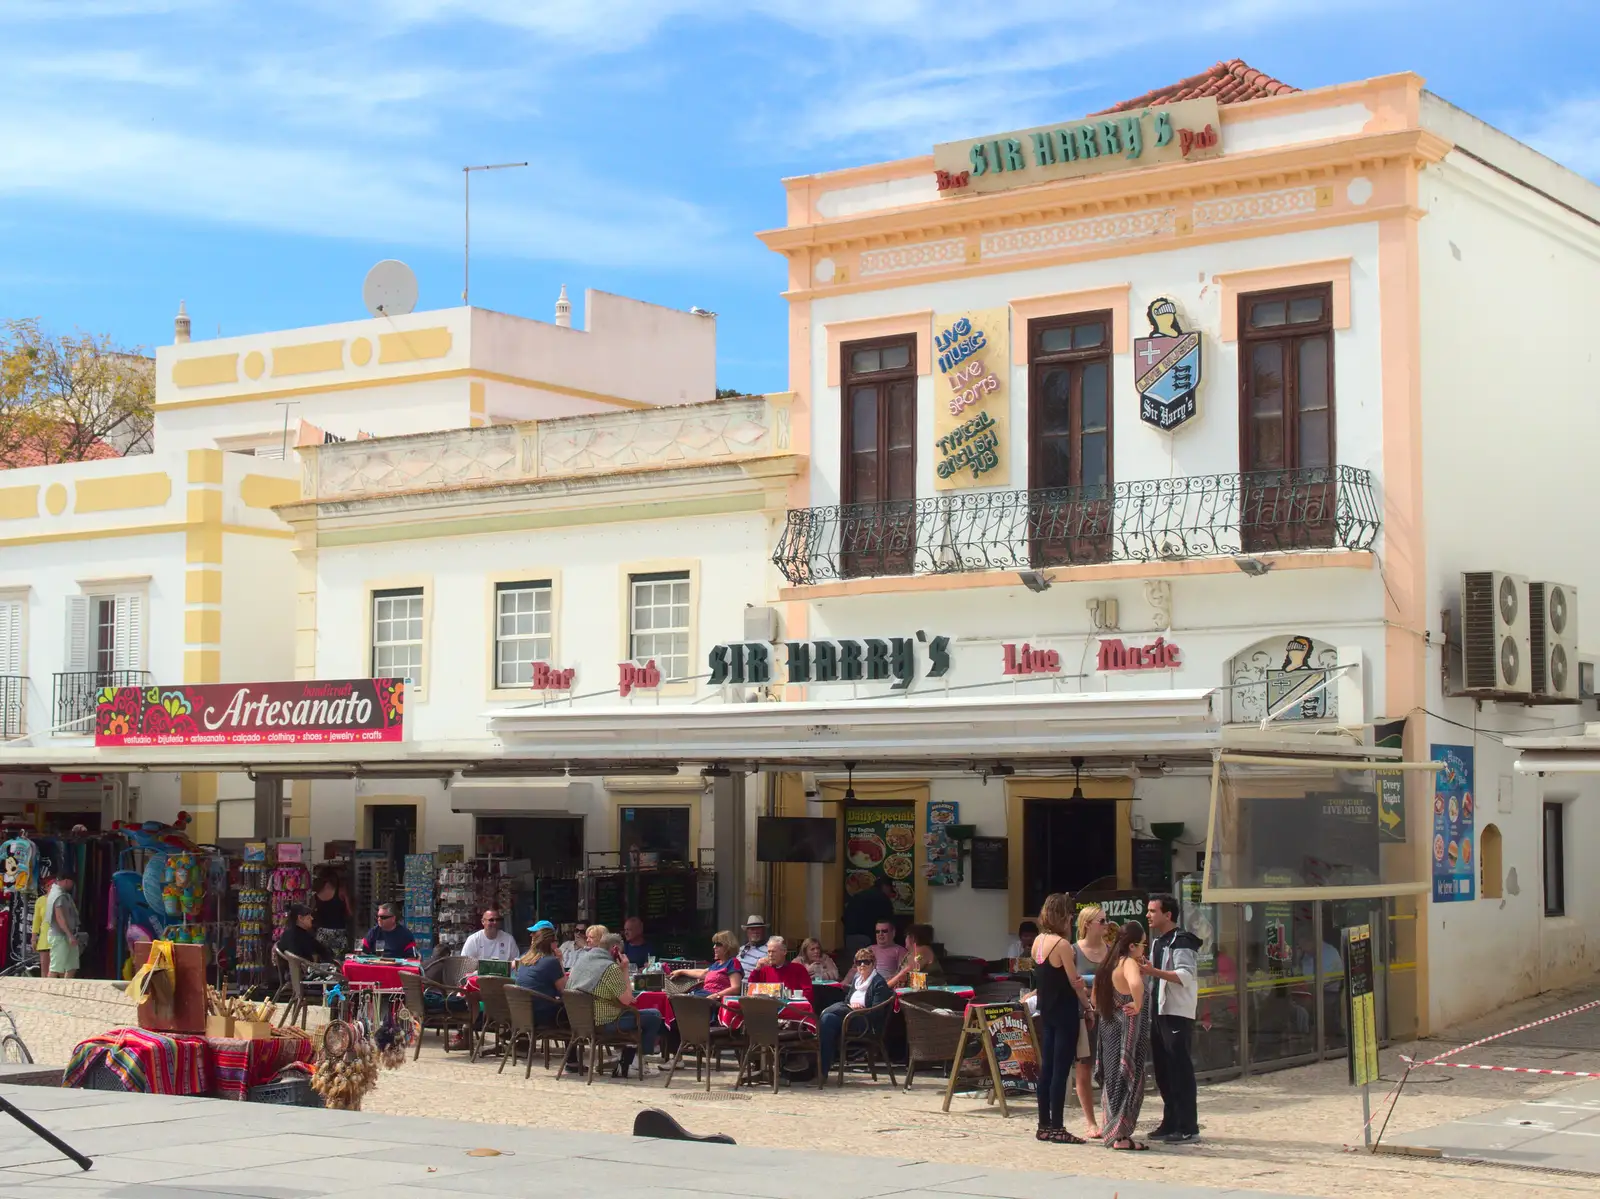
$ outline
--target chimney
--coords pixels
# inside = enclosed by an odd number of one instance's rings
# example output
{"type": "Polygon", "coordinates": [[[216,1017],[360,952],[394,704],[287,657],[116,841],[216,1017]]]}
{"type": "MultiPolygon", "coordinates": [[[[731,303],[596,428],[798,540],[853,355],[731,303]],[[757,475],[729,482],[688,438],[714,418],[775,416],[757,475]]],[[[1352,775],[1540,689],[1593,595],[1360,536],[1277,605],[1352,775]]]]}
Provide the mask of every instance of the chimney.
{"type": "Polygon", "coordinates": [[[555,305],[555,322],[557,326],[570,328],[572,324],[571,311],[571,304],[567,294],[566,284],[563,284],[557,301],[555,305]]]}
{"type": "Polygon", "coordinates": [[[180,306],[174,321],[174,344],[181,344],[188,343],[191,339],[191,320],[187,313],[185,303],[180,299],[180,306]]]}

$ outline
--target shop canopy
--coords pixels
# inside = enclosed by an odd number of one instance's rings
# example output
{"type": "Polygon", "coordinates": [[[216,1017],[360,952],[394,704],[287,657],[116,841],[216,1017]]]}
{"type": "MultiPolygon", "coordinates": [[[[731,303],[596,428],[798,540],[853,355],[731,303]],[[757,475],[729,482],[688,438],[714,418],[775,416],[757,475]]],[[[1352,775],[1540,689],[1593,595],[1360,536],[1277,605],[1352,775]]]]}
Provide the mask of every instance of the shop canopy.
{"type": "Polygon", "coordinates": [[[1510,736],[1505,739],[1505,746],[1520,753],[1514,768],[1518,773],[1529,774],[1562,773],[1589,774],[1600,773],[1600,722],[1587,723],[1583,735],[1565,737],[1553,736],[1510,736]]]}

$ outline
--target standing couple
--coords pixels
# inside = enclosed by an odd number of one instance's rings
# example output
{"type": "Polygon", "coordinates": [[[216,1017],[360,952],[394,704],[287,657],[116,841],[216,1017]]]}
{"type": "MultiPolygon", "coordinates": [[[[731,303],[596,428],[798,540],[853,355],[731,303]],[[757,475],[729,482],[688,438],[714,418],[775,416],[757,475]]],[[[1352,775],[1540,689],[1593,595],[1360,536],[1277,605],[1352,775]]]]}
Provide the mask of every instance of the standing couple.
{"type": "Polygon", "coordinates": [[[1196,955],[1200,940],[1179,926],[1177,900],[1163,894],[1149,899],[1146,916],[1155,935],[1154,951],[1147,959],[1145,929],[1133,920],[1122,925],[1101,963],[1070,941],[1072,901],[1060,893],[1047,897],[1040,913],[1041,933],[1032,946],[1039,1041],[1039,1141],[1074,1144],[1083,1142],[1062,1125],[1065,1097],[1078,1046],[1080,1012],[1092,1008],[1097,1018],[1103,1077],[1103,1124],[1097,1135],[1113,1150],[1142,1151],[1149,1146],[1133,1139],[1143,1098],[1146,1061],[1150,1058],[1152,1026],[1147,980],[1156,980],[1154,1069],[1164,1101],[1163,1121],[1150,1136],[1173,1143],[1190,1143],[1198,1137],[1196,1088],[1190,1048],[1197,1000],[1196,955]],[[1092,993],[1079,968],[1086,963],[1095,966],[1092,993]]]}

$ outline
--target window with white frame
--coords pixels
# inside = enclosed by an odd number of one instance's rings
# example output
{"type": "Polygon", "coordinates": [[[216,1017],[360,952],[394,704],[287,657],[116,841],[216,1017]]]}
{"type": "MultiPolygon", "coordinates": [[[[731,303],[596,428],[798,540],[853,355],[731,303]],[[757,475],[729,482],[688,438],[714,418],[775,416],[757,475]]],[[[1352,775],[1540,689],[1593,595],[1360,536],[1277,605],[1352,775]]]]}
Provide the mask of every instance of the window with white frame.
{"type": "Polygon", "coordinates": [[[630,577],[630,658],[639,665],[654,659],[664,682],[681,680],[689,677],[690,613],[690,577],[687,571],[667,573],[634,575],[630,577]]]}
{"type": "Polygon", "coordinates": [[[532,685],[533,663],[550,662],[552,654],[552,612],[553,590],[550,581],[503,582],[496,585],[495,686],[499,689],[524,688],[532,685]]]}
{"type": "Polygon", "coordinates": [[[65,658],[67,672],[91,674],[105,681],[97,685],[118,685],[137,681],[110,677],[122,672],[135,672],[144,670],[143,617],[144,595],[139,593],[81,595],[68,597],[67,642],[65,658]]]}
{"type": "Polygon", "coordinates": [[[423,588],[376,590],[372,595],[372,675],[376,678],[405,678],[412,687],[421,687],[423,680],[424,608],[423,588]]]}
{"type": "Polygon", "coordinates": [[[24,641],[25,601],[21,599],[0,599],[0,737],[8,738],[21,736],[25,731],[24,705],[27,683],[24,659],[24,641]]]}

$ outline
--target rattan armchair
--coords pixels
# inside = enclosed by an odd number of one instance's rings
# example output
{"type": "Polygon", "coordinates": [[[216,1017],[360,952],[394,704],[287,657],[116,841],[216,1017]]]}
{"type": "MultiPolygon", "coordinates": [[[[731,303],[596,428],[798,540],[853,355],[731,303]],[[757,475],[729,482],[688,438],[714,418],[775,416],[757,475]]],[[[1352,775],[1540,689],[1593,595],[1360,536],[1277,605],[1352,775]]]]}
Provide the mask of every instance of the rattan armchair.
{"type": "Polygon", "coordinates": [[[859,1051],[864,1057],[873,1081],[877,1081],[877,1066],[880,1061],[886,1070],[892,1086],[896,1085],[893,1066],[884,1043],[884,1038],[889,1016],[896,999],[892,996],[871,1007],[853,1010],[848,1013],[841,1028],[837,1055],[838,1085],[843,1086],[846,1065],[853,1050],[859,1051]]]}
{"type": "Polygon", "coordinates": [[[495,1037],[497,1050],[503,1050],[505,1039],[511,1034],[511,1015],[506,1002],[505,992],[510,983],[509,978],[492,976],[478,976],[478,998],[482,1006],[482,1018],[479,1025],[474,1053],[474,1057],[482,1055],[485,1051],[488,1038],[492,1031],[495,1037]]]}
{"type": "Polygon", "coordinates": [[[670,1000],[679,1039],[678,1048],[668,1070],[664,1086],[669,1088],[686,1052],[694,1053],[697,1082],[701,1081],[703,1071],[706,1090],[710,1091],[712,1070],[720,1068],[722,1052],[729,1050],[741,1056],[747,1039],[741,1033],[718,1024],[716,1018],[721,1005],[717,999],[684,995],[671,995],[670,1000]]]}
{"type": "Polygon", "coordinates": [[[954,1062],[965,1022],[963,1012],[944,1005],[905,1002],[909,997],[902,997],[902,1011],[906,1022],[907,1058],[904,1089],[910,1089],[919,1064],[954,1062]]]}
{"type": "MultiPolygon", "coordinates": [[[[545,1057],[544,1068],[549,1069],[551,1043],[565,1048],[570,1037],[570,1028],[558,1022],[541,1024],[536,1017],[535,1001],[542,1001],[560,1007],[560,999],[512,984],[505,987],[503,992],[510,1020],[508,1037],[511,1051],[510,1060],[513,1068],[517,1062],[519,1041],[526,1040],[528,1051],[525,1080],[531,1075],[531,1065],[536,1047],[543,1044],[545,1057]]],[[[503,1052],[499,1072],[503,1073],[506,1063],[506,1056],[503,1052]]]]}
{"type": "MultiPolygon", "coordinates": [[[[569,987],[562,992],[562,1003],[571,1029],[569,1047],[581,1054],[586,1046],[588,1051],[587,1084],[592,1085],[596,1070],[603,1060],[605,1048],[637,1049],[641,1043],[639,1031],[607,1030],[597,1027],[594,995],[569,987]]],[[[557,1076],[558,1082],[565,1073],[570,1054],[563,1061],[557,1076]]]]}
{"type": "Polygon", "coordinates": [[[472,1032],[475,1021],[475,1004],[467,1003],[465,997],[459,988],[445,986],[408,971],[401,971],[400,978],[406,1005],[418,1021],[419,1033],[413,1059],[419,1058],[422,1038],[419,1032],[431,1029],[442,1033],[446,1053],[450,1052],[450,1032],[458,1028],[467,1037],[470,1057],[475,1060],[475,1043],[472,1032]],[[431,1010],[427,1008],[426,998],[429,993],[437,995],[443,1000],[443,1007],[431,1010]],[[452,1008],[450,1001],[453,996],[466,1006],[452,1008]]]}
{"type": "Polygon", "coordinates": [[[758,1076],[769,1064],[772,1072],[772,1090],[777,1094],[783,1060],[793,1056],[809,1056],[815,1059],[818,1087],[824,1083],[824,1076],[821,1067],[821,1043],[816,1033],[798,1028],[784,1028],[779,1016],[789,1002],[782,999],[746,995],[740,999],[740,1011],[746,1044],[741,1055],[739,1078],[735,1085],[741,1085],[748,1079],[753,1080],[751,1073],[752,1057],[758,1076]]]}

